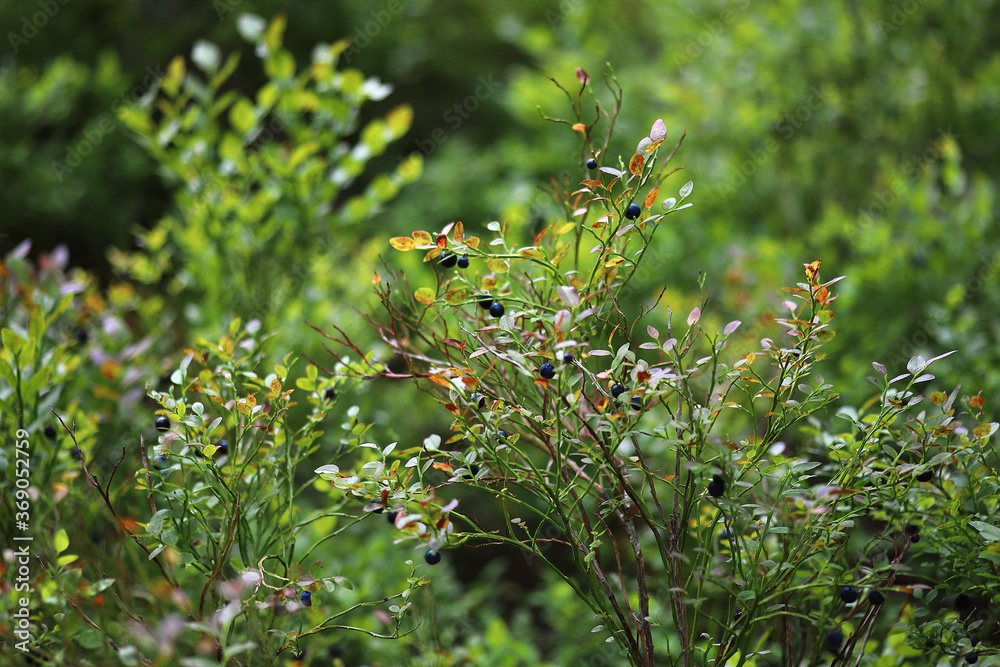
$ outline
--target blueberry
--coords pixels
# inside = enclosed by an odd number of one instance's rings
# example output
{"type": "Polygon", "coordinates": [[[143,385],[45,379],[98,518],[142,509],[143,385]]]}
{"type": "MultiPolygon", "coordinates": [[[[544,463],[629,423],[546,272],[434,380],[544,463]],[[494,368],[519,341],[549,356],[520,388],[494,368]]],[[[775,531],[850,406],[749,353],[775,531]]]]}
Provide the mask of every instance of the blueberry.
{"type": "Polygon", "coordinates": [[[159,455],[154,458],[153,462],[154,468],[158,470],[162,470],[167,464],[167,458],[163,455],[159,455]]]}
{"type": "Polygon", "coordinates": [[[725,481],[722,475],[716,473],[708,485],[708,493],[713,497],[717,498],[723,496],[725,491],[725,481]]]}
{"type": "Polygon", "coordinates": [[[155,422],[155,426],[157,430],[162,431],[166,431],[170,429],[171,425],[170,419],[166,415],[161,415],[156,418],[155,422]]]}
{"type": "Polygon", "coordinates": [[[553,365],[549,362],[544,362],[539,368],[539,374],[542,378],[547,379],[551,379],[555,376],[555,371],[553,365]]]}
{"type": "Polygon", "coordinates": [[[829,648],[835,651],[839,651],[844,639],[843,634],[838,630],[827,632],[826,639],[826,643],[829,648]]]}
{"type": "Polygon", "coordinates": [[[911,543],[917,543],[920,541],[921,537],[919,533],[913,534],[910,538],[911,543]]]}
{"type": "Polygon", "coordinates": [[[592,170],[597,168],[598,166],[597,161],[592,158],[588,160],[586,164],[587,168],[592,170]]]}
{"type": "Polygon", "coordinates": [[[503,316],[505,311],[503,305],[499,302],[494,301],[490,306],[489,309],[490,314],[492,317],[499,318],[503,316]]]}
{"type": "Polygon", "coordinates": [[[840,597],[843,602],[847,604],[852,604],[857,601],[858,597],[857,591],[854,587],[850,586],[846,586],[840,589],[840,597]]]}
{"type": "Polygon", "coordinates": [[[616,398],[626,391],[626,388],[621,383],[617,383],[612,386],[611,391],[613,397],[616,398]]]}
{"type": "Polygon", "coordinates": [[[440,255],[438,259],[440,265],[446,268],[450,268],[455,266],[458,260],[457,256],[455,254],[448,251],[443,251],[440,255]]]}
{"type": "Polygon", "coordinates": [[[905,526],[905,531],[907,535],[914,535],[919,533],[919,526],[913,524],[909,524],[905,526]]]}
{"type": "Polygon", "coordinates": [[[641,213],[641,209],[638,204],[633,203],[626,209],[625,216],[628,219],[633,220],[639,217],[641,213]]]}
{"type": "Polygon", "coordinates": [[[485,408],[486,404],[486,397],[479,393],[473,393],[470,397],[470,402],[477,404],[480,409],[485,408]]]}
{"type": "Polygon", "coordinates": [[[308,607],[312,606],[311,597],[311,591],[303,591],[300,596],[301,603],[308,607]]]}
{"type": "Polygon", "coordinates": [[[974,664],[978,662],[978,654],[976,651],[972,651],[965,656],[965,661],[969,664],[974,664]]]}
{"type": "Polygon", "coordinates": [[[75,447],[71,450],[71,458],[76,461],[80,460],[81,458],[81,454],[79,449],[75,447]]]}
{"type": "Polygon", "coordinates": [[[968,609],[972,606],[972,600],[967,594],[961,593],[956,597],[955,602],[955,606],[957,610],[964,611],[968,609]]]}
{"type": "Polygon", "coordinates": [[[928,469],[918,475],[917,475],[916,479],[920,482],[929,482],[933,477],[933,470],[928,469]]]}
{"type": "Polygon", "coordinates": [[[631,408],[636,411],[643,409],[644,405],[643,404],[642,398],[638,396],[634,396],[631,401],[631,408]]]}
{"type": "Polygon", "coordinates": [[[381,514],[384,510],[379,500],[373,500],[368,504],[371,506],[376,506],[371,511],[376,514],[381,514]]]}
{"type": "Polygon", "coordinates": [[[502,440],[500,441],[506,440],[509,435],[506,431],[501,429],[502,430],[498,430],[497,435],[498,440],[502,440]]]}
{"type": "Polygon", "coordinates": [[[389,523],[394,526],[397,517],[400,512],[392,511],[394,512],[389,512],[385,515],[388,522],[389,523]]]}
{"type": "Polygon", "coordinates": [[[471,474],[474,476],[478,475],[480,468],[479,466],[475,464],[471,464],[469,467],[471,474]]]}
{"type": "Polygon", "coordinates": [[[573,354],[569,353],[568,353],[563,356],[562,360],[564,364],[569,364],[573,363],[575,359],[573,354]]]}
{"type": "Polygon", "coordinates": [[[979,638],[975,636],[970,636],[969,639],[970,645],[974,647],[980,642],[979,638]]]}
{"type": "Polygon", "coordinates": [[[884,603],[884,595],[877,590],[873,589],[868,592],[867,597],[868,602],[875,607],[884,603]]]}
{"type": "Polygon", "coordinates": [[[78,343],[82,345],[87,343],[89,339],[89,334],[86,329],[81,326],[76,326],[73,331],[73,334],[76,339],[78,343]]]}
{"type": "Polygon", "coordinates": [[[228,440],[221,440],[217,448],[217,453],[223,456],[228,454],[228,440]]]}
{"type": "Polygon", "coordinates": [[[437,565],[441,560],[441,555],[439,551],[433,550],[428,550],[425,554],[424,558],[427,563],[431,565],[437,565]]]}
{"type": "Polygon", "coordinates": [[[478,299],[477,304],[481,309],[486,310],[490,310],[492,305],[493,305],[494,301],[491,297],[487,296],[478,299]]]}
{"type": "Polygon", "coordinates": [[[457,259],[457,265],[459,269],[464,269],[468,268],[469,264],[469,260],[467,256],[463,256],[457,259]]]}
{"type": "Polygon", "coordinates": [[[44,430],[44,434],[48,439],[52,440],[56,438],[57,433],[55,428],[51,425],[47,425],[44,430]]]}
{"type": "Polygon", "coordinates": [[[335,400],[336,394],[336,390],[332,387],[330,387],[325,390],[324,394],[324,398],[329,401],[335,400]]]}

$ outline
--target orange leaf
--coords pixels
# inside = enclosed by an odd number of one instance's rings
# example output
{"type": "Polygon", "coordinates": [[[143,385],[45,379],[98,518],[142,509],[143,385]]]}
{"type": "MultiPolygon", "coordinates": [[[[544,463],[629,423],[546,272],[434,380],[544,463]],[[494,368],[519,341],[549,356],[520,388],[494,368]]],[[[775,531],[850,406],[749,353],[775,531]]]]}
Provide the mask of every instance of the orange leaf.
{"type": "Polygon", "coordinates": [[[443,387],[447,388],[451,388],[451,384],[449,380],[439,375],[431,374],[433,375],[429,375],[429,379],[436,384],[443,387]]]}
{"type": "Polygon", "coordinates": [[[462,222],[458,220],[455,224],[453,232],[453,237],[456,243],[462,244],[464,240],[464,226],[462,222]]]}
{"type": "Polygon", "coordinates": [[[813,281],[819,272],[820,266],[822,260],[818,259],[808,264],[804,265],[806,274],[807,280],[813,281]]]}
{"type": "Polygon", "coordinates": [[[572,129],[575,131],[580,132],[584,132],[586,128],[585,124],[581,123],[576,123],[572,125],[572,129]]]}
{"type": "Polygon", "coordinates": [[[637,153],[632,156],[629,165],[629,172],[635,175],[641,174],[643,168],[644,162],[644,158],[641,154],[637,153]]]}
{"type": "Polygon", "coordinates": [[[646,208],[650,208],[655,202],[659,192],[658,188],[655,188],[649,192],[644,200],[644,204],[646,208]]]}
{"type": "Polygon", "coordinates": [[[375,273],[373,276],[372,280],[372,284],[376,285],[380,283],[381,282],[381,278],[379,274],[375,273]]]}
{"type": "Polygon", "coordinates": [[[412,250],[418,245],[411,237],[395,237],[390,239],[390,245],[394,248],[401,251],[407,251],[412,250]]]}
{"type": "Polygon", "coordinates": [[[447,247],[447,238],[446,234],[439,234],[436,239],[436,243],[437,247],[443,249],[447,247]]]}
{"type": "Polygon", "coordinates": [[[587,180],[581,181],[581,184],[587,187],[603,187],[603,183],[598,180],[591,180],[587,180]]]}

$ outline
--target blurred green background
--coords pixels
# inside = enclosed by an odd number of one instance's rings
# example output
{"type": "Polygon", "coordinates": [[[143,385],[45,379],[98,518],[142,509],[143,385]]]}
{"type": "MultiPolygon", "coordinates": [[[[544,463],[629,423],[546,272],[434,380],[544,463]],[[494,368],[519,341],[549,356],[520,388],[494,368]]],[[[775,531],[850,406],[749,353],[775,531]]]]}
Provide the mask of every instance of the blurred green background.
{"type": "MultiPolygon", "coordinates": [[[[330,240],[364,256],[348,277],[364,287],[388,238],[461,220],[473,231],[504,219],[526,231],[553,220],[541,188],[553,177],[583,178],[583,161],[573,133],[540,117],[566,115],[566,100],[547,75],[573,88],[577,66],[599,80],[609,62],[626,91],[610,154],[629,155],[657,117],[666,120],[669,143],[688,133],[679,159],[694,184],[693,207],[657,243],[634,299],[651,299],[665,283],[675,311],[694,304],[703,271],[714,317],[743,319],[750,339],[776,335],[771,320],[781,312],[780,287],[800,279],[801,264],[822,257],[825,278],[844,274],[828,368],[848,404],[868,399],[872,360],[901,373],[909,356],[959,352],[935,366],[943,389],[961,383],[967,393],[983,390],[989,413],[1000,409],[1000,246],[996,182],[1000,161],[1000,2],[919,0],[818,3],[795,0],[692,2],[640,0],[617,3],[444,0],[307,3],[234,0],[123,3],[104,0],[0,3],[0,253],[31,237],[33,255],[66,244],[72,264],[90,268],[106,284],[113,280],[108,248],[134,249],[133,232],[176,212],[176,189],[115,113],[151,92],[175,54],[189,56],[196,40],[208,40],[245,59],[227,86],[251,94],[266,80],[236,28],[239,13],[288,14],[285,45],[302,64],[317,43],[354,39],[339,61],[393,86],[392,94],[363,108],[364,118],[376,118],[405,102],[415,110],[411,131],[371,161],[370,175],[393,169],[409,154],[424,156],[423,175],[351,234],[330,240]]],[[[504,633],[539,622],[570,632],[579,631],[559,589],[540,588],[533,573],[489,605],[506,613],[511,625],[483,629],[482,645],[505,645],[504,633]],[[547,598],[520,601],[525,588],[547,598]]],[[[462,576],[488,585],[463,592],[463,606],[446,612],[459,620],[500,574],[489,567],[462,576]]],[[[303,324],[286,336],[298,352],[317,353],[323,341],[303,324]]],[[[429,415],[404,427],[423,433],[447,429],[447,421],[429,415]]],[[[356,296],[331,294],[340,318],[355,319],[356,296]]],[[[368,393],[362,410],[389,419],[378,392],[368,393]]],[[[561,648],[543,647],[554,664],[572,664],[570,642],[561,648]]],[[[527,664],[539,658],[512,655],[506,664],[527,664]]],[[[461,638],[431,636],[441,646],[461,638]]],[[[360,193],[370,176],[351,186],[360,193]]]]}

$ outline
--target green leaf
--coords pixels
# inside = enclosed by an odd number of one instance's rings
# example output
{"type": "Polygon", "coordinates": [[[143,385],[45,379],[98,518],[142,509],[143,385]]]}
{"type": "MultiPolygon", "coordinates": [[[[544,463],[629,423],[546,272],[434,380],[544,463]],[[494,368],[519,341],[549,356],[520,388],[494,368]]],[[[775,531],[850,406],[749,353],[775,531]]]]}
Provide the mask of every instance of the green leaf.
{"type": "Polygon", "coordinates": [[[69,545],[69,540],[68,535],[65,529],[61,529],[54,535],[54,548],[56,549],[56,553],[61,553],[67,549],[69,545]]]}
{"type": "Polygon", "coordinates": [[[245,98],[241,98],[233,106],[230,110],[229,117],[230,123],[237,132],[243,135],[248,134],[254,127],[257,121],[257,117],[256,110],[252,103],[245,98]]]}
{"type": "Polygon", "coordinates": [[[980,534],[987,543],[991,543],[1000,541],[1000,529],[990,524],[980,521],[975,521],[975,520],[968,523],[978,530],[980,534]]]}

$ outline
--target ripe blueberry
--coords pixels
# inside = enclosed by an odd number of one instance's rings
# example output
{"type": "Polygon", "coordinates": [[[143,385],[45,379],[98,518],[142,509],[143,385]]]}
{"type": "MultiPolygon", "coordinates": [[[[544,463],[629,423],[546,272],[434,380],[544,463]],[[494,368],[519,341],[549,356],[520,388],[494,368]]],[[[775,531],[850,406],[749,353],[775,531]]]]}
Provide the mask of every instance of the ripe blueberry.
{"type": "Polygon", "coordinates": [[[972,600],[967,594],[961,593],[956,597],[955,601],[955,605],[958,610],[963,611],[969,609],[972,605],[972,600]]]}
{"type": "Polygon", "coordinates": [[[843,634],[839,630],[829,631],[826,637],[826,642],[829,648],[838,652],[843,642],[843,634]]]}
{"type": "Polygon", "coordinates": [[[625,386],[619,383],[617,383],[612,386],[611,391],[613,397],[616,398],[626,391],[625,386]]]}
{"type": "Polygon", "coordinates": [[[477,304],[481,309],[485,310],[489,310],[494,302],[493,298],[486,296],[478,299],[477,304]]]}
{"type": "Polygon", "coordinates": [[[933,477],[933,470],[929,469],[917,475],[916,479],[921,482],[929,482],[933,477]]]}
{"type": "Polygon", "coordinates": [[[569,353],[568,353],[563,356],[562,361],[567,364],[569,364],[573,363],[575,359],[573,354],[569,353]]]}
{"type": "Polygon", "coordinates": [[[153,463],[155,469],[160,470],[164,468],[167,464],[167,458],[163,455],[159,455],[154,458],[153,463]]]}
{"type": "Polygon", "coordinates": [[[325,390],[324,395],[324,399],[331,401],[336,398],[336,390],[332,387],[330,387],[325,390]]]}
{"type": "Polygon", "coordinates": [[[457,265],[459,269],[464,269],[468,268],[469,264],[469,260],[467,256],[463,256],[458,258],[457,265]]]}
{"type": "Polygon", "coordinates": [[[458,260],[457,256],[455,254],[448,251],[443,251],[438,259],[440,265],[446,268],[450,268],[455,266],[458,260]]]}
{"type": "Polygon", "coordinates": [[[597,168],[598,165],[595,159],[592,158],[588,160],[586,164],[587,168],[592,170],[597,168]]]}
{"type": "Polygon", "coordinates": [[[857,601],[858,596],[855,588],[851,586],[846,586],[840,589],[840,597],[843,602],[847,604],[851,604],[857,601]]]}
{"type": "Polygon", "coordinates": [[[47,425],[44,430],[44,434],[49,440],[55,439],[57,433],[55,429],[52,425],[47,425]]]}
{"type": "Polygon", "coordinates": [[[913,534],[910,538],[911,543],[917,543],[920,541],[921,537],[919,533],[913,534]]]}
{"type": "Polygon", "coordinates": [[[877,590],[873,589],[868,592],[867,597],[868,602],[875,607],[884,603],[884,596],[877,590]]]}
{"type": "Polygon", "coordinates": [[[489,308],[489,311],[492,317],[499,318],[504,315],[505,310],[502,304],[498,302],[493,302],[489,308]]]}
{"type": "Polygon", "coordinates": [[[439,551],[433,550],[428,550],[425,554],[424,558],[427,563],[431,565],[434,565],[440,562],[442,557],[439,551]]]}
{"type": "Polygon", "coordinates": [[[555,373],[553,365],[549,362],[544,362],[539,368],[539,374],[542,378],[547,379],[551,379],[554,377],[555,373]]]}
{"type": "Polygon", "coordinates": [[[395,511],[386,513],[386,518],[389,523],[394,526],[397,517],[399,513],[395,511]]]}
{"type": "Polygon", "coordinates": [[[974,664],[978,662],[978,654],[976,651],[972,651],[965,656],[965,659],[968,664],[974,664]]]}
{"type": "Polygon", "coordinates": [[[708,485],[708,493],[713,497],[717,498],[723,496],[725,491],[725,480],[721,474],[714,474],[712,479],[708,485]]]}
{"type": "Polygon", "coordinates": [[[311,591],[303,591],[300,596],[301,603],[307,606],[312,606],[311,597],[311,591]]]}
{"type": "Polygon", "coordinates": [[[156,418],[155,423],[156,429],[162,431],[166,431],[170,429],[171,425],[170,419],[165,415],[161,415],[156,418]]]}
{"type": "Polygon", "coordinates": [[[502,430],[498,430],[497,436],[498,440],[504,441],[509,435],[506,431],[501,429],[502,430]]]}
{"type": "Polygon", "coordinates": [[[913,524],[909,524],[905,526],[905,531],[907,535],[914,535],[919,533],[919,526],[913,524]]]}
{"type": "Polygon", "coordinates": [[[633,220],[639,217],[641,213],[641,209],[638,205],[633,203],[626,209],[625,216],[628,219],[633,220]]]}
{"type": "Polygon", "coordinates": [[[73,331],[73,334],[79,344],[86,344],[89,339],[89,334],[86,329],[81,326],[76,326],[73,331]]]}
{"type": "Polygon", "coordinates": [[[228,453],[228,440],[221,440],[217,448],[217,453],[222,456],[227,455],[228,453]]]}
{"type": "Polygon", "coordinates": [[[980,640],[975,635],[969,637],[969,641],[971,646],[975,647],[979,642],[980,640]]]}
{"type": "Polygon", "coordinates": [[[477,403],[479,408],[482,409],[486,406],[486,397],[479,393],[473,393],[470,397],[470,401],[473,403],[477,403]]]}
{"type": "Polygon", "coordinates": [[[634,410],[640,410],[644,407],[642,398],[638,396],[634,396],[631,401],[631,408],[634,410]]]}

